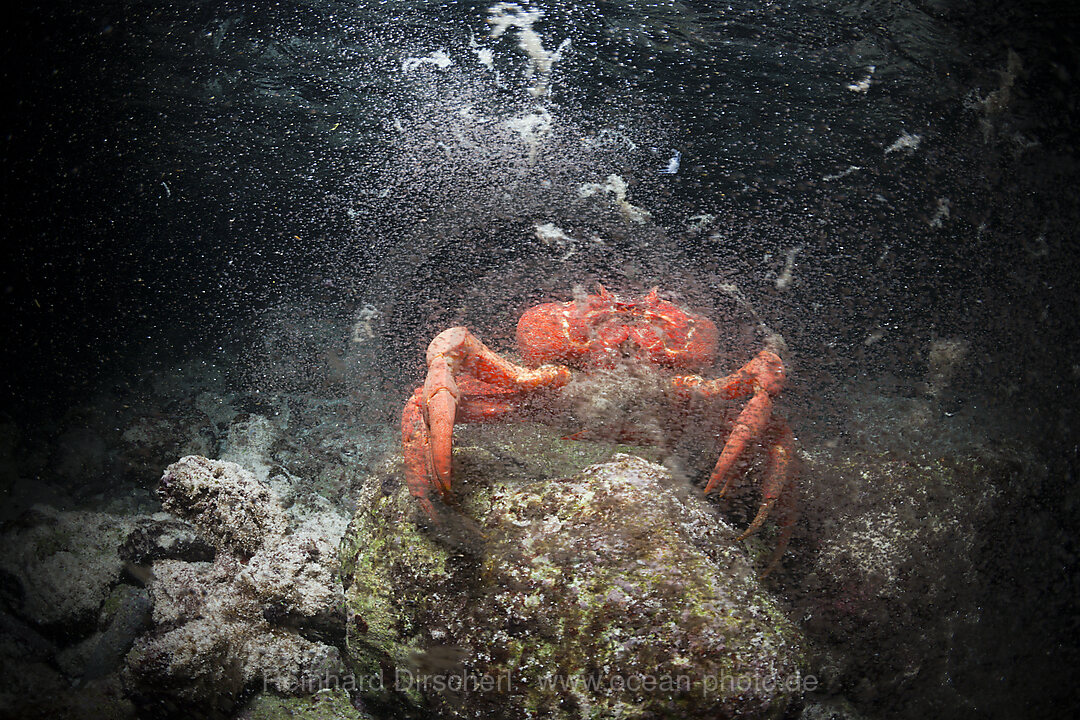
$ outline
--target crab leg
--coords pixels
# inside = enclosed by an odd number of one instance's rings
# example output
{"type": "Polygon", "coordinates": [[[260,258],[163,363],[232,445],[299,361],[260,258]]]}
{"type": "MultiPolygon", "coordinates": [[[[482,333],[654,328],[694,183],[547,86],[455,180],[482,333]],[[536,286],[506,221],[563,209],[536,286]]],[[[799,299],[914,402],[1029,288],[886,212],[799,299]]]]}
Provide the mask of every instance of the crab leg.
{"type": "Polygon", "coordinates": [[[424,387],[416,389],[405,406],[402,418],[402,440],[405,478],[411,494],[417,499],[430,518],[435,514],[434,508],[428,496],[429,488],[434,486],[441,494],[444,490],[436,485],[429,479],[434,477],[431,465],[431,452],[429,436],[424,415],[424,387]]]}
{"type": "MultiPolygon", "coordinates": [[[[719,496],[723,497],[731,486],[733,475],[731,471],[750,443],[764,435],[772,418],[772,398],[779,394],[784,384],[784,370],[782,362],[776,354],[767,350],[758,353],[751,361],[727,377],[711,381],[697,376],[682,376],[674,379],[673,384],[677,391],[698,393],[710,397],[718,396],[730,399],[751,395],[750,399],[738,416],[727,439],[704,491],[707,495],[719,486],[719,496]]],[[[768,517],[774,505],[784,496],[791,477],[791,464],[793,453],[793,439],[789,428],[781,420],[776,438],[769,448],[769,468],[762,489],[762,500],[755,518],[738,539],[742,540],[756,532],[768,517]]],[[[785,511],[782,521],[784,528],[779,550],[781,554],[790,534],[790,528],[787,519],[792,513],[785,511]]]]}
{"type": "Polygon", "coordinates": [[[727,440],[704,492],[709,494],[719,485],[721,497],[728,491],[731,481],[731,470],[749,443],[762,435],[770,420],[772,409],[772,398],[779,394],[784,385],[784,370],[782,362],[776,354],[766,350],[760,352],[744,366],[725,378],[710,381],[698,376],[682,376],[674,379],[673,384],[677,390],[694,392],[710,397],[717,396],[732,399],[752,395],[745,408],[741,411],[727,440]]]}
{"type": "Polygon", "coordinates": [[[429,480],[445,498],[450,490],[452,435],[460,392],[448,359],[445,355],[440,354],[433,357],[429,348],[428,357],[428,372],[423,389],[422,400],[431,460],[429,480]]]}
{"type": "Polygon", "coordinates": [[[766,478],[762,487],[762,499],[755,518],[738,539],[742,540],[756,532],[764,522],[778,499],[782,497],[791,479],[791,464],[794,451],[793,435],[785,422],[779,432],[779,436],[768,452],[768,468],[766,478]]]}
{"type": "Polygon", "coordinates": [[[464,327],[455,327],[440,333],[429,346],[427,352],[428,373],[423,387],[416,391],[403,412],[402,425],[406,481],[412,494],[419,499],[428,514],[434,516],[434,508],[427,495],[432,487],[444,498],[449,498],[451,486],[452,448],[453,428],[460,410],[482,418],[486,414],[497,415],[509,407],[508,401],[499,401],[497,391],[490,402],[477,403],[477,408],[461,408],[463,397],[471,390],[482,391],[492,388],[514,391],[528,391],[564,385],[570,380],[570,369],[557,365],[545,365],[535,369],[519,366],[504,359],[492,351],[464,327]]]}
{"type": "MultiPolygon", "coordinates": [[[[413,496],[417,498],[428,516],[434,516],[434,507],[428,495],[432,487],[444,498],[449,497],[450,488],[441,484],[434,470],[430,434],[427,423],[424,402],[424,387],[416,389],[406,405],[402,417],[402,442],[406,481],[413,496]]],[[[479,395],[471,396],[467,389],[464,400],[459,403],[455,410],[455,422],[479,423],[499,421],[515,411],[525,398],[525,393],[501,392],[488,396],[479,395]]]]}
{"type": "MultiPolygon", "coordinates": [[[[785,423],[776,447],[784,447],[783,469],[782,473],[787,476],[780,481],[781,487],[779,493],[777,522],[780,528],[780,534],[772,558],[763,573],[763,577],[771,573],[778,565],[793,534],[798,517],[798,497],[799,493],[798,482],[791,466],[794,451],[793,440],[790,429],[785,423]]],[[[773,454],[771,458],[770,477],[781,472],[778,466],[780,462],[773,454]]]]}
{"type": "Polygon", "coordinates": [[[738,417],[705,488],[704,493],[709,494],[723,481],[718,497],[723,497],[730,487],[733,475],[730,471],[749,443],[761,435],[771,416],[772,402],[769,394],[762,390],[758,390],[744,408],[738,417]]]}

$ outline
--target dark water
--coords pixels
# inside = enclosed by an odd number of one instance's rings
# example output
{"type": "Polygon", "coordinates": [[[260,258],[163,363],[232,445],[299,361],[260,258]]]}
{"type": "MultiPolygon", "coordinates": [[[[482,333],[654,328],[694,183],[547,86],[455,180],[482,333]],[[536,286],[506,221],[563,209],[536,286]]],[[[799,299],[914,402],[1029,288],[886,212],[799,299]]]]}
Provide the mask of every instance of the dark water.
{"type": "MultiPolygon", "coordinates": [[[[52,399],[123,358],[130,343],[171,343],[176,336],[204,338],[286,296],[377,303],[406,337],[446,324],[438,309],[467,292],[488,307],[524,308],[534,296],[596,278],[630,290],[657,284],[707,307],[726,303],[714,284],[734,280],[803,359],[826,357],[839,379],[885,371],[908,376],[929,337],[965,337],[982,391],[1013,388],[1018,403],[1058,397],[1058,383],[1074,377],[1047,353],[1070,358],[1076,345],[1068,243],[1074,218],[1073,55],[1063,29],[1076,18],[1048,7],[811,3],[800,5],[552,5],[537,26],[548,51],[571,41],[539,102],[528,93],[527,60],[511,32],[490,40],[484,4],[145,4],[22,9],[6,69],[11,91],[6,164],[17,182],[9,196],[8,235],[19,239],[6,269],[12,375],[47,389],[63,373],[52,399]],[[569,258],[533,238],[535,224],[578,221],[564,194],[614,173],[632,183],[631,200],[653,214],[648,227],[617,228],[601,248],[586,240],[569,258]],[[550,114],[550,127],[535,158],[501,124],[541,107],[550,114]],[[439,50],[454,62],[444,70],[429,62],[403,73],[402,62],[439,50]],[[492,70],[479,63],[469,38],[495,52],[492,70]],[[785,291],[775,288],[790,251],[795,264],[785,291]],[[915,136],[919,147],[887,151],[899,138],[915,136]],[[546,180],[555,187],[540,201],[530,190],[546,180]],[[658,173],[679,152],[678,173],[658,173]],[[689,217],[713,215],[691,234],[689,217]],[[849,90],[870,75],[867,91],[849,90]],[[1009,74],[1010,49],[1020,62],[1009,74]]],[[[603,231],[581,217],[582,234],[603,231]]],[[[834,379],[815,376],[810,394],[834,379]]]]}
{"type": "MultiPolygon", "coordinates": [[[[1077,263],[1077,12],[1062,5],[1005,2],[545,3],[534,27],[547,53],[568,42],[541,88],[514,28],[490,38],[489,3],[323,2],[88,3],[22,7],[6,22],[4,138],[6,259],[3,265],[5,418],[24,435],[62,433],[64,412],[104,385],[120,391],[184,358],[201,357],[230,369],[274,322],[349,322],[367,304],[377,309],[381,344],[368,372],[369,383],[400,397],[423,374],[421,348],[439,329],[465,321],[505,350],[521,309],[596,282],[633,294],[655,286],[719,319],[733,362],[762,340],[748,308],[787,340],[790,368],[789,409],[797,434],[808,440],[861,442],[910,453],[913,443],[876,422],[887,410],[850,413],[855,395],[906,399],[925,393],[934,342],[963,350],[940,401],[944,415],[963,419],[918,440],[945,445],[1023,439],[1041,449],[1065,489],[1076,479],[1079,362],[1077,263]],[[591,203],[578,192],[583,184],[606,185],[612,175],[628,184],[625,214],[602,188],[591,203]],[[573,239],[541,241],[535,228],[548,222],[573,239]]],[[[390,420],[397,406],[372,404],[371,416],[390,420]]],[[[235,383],[259,385],[237,370],[235,383]]]]}

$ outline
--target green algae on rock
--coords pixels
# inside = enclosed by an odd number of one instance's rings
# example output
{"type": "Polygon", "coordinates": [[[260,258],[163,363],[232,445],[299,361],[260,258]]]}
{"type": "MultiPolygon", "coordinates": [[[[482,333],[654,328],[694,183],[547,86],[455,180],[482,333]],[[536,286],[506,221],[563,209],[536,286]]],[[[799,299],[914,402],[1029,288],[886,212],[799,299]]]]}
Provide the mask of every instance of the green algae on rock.
{"type": "Polygon", "coordinates": [[[778,717],[799,701],[803,690],[801,636],[761,585],[747,557],[731,542],[736,534],[691,487],[675,481],[663,467],[629,455],[619,455],[567,479],[521,478],[483,450],[460,448],[454,454],[459,503],[438,527],[427,522],[401,482],[370,482],[341,548],[349,614],[348,651],[358,685],[372,700],[401,708],[427,708],[441,717],[515,717],[574,718],[643,717],[778,717]]]}
{"type": "Polygon", "coordinates": [[[329,688],[313,695],[298,697],[285,697],[267,692],[261,692],[255,695],[238,715],[236,720],[371,720],[371,716],[353,707],[348,693],[342,688],[329,688]]]}

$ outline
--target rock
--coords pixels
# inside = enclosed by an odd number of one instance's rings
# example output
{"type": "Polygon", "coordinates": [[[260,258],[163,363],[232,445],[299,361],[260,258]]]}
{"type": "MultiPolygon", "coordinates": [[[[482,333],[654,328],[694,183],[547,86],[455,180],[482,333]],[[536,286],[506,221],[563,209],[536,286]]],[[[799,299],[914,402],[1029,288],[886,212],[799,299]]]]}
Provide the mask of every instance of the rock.
{"type": "Polygon", "coordinates": [[[288,529],[285,514],[273,492],[258,481],[251,472],[233,463],[193,455],[185,457],[168,467],[160,482],[159,491],[164,509],[192,523],[204,539],[218,548],[233,550],[249,555],[254,554],[266,540],[280,537],[288,529]]]}
{"type": "Polygon", "coordinates": [[[134,708],[123,697],[114,678],[105,677],[116,668],[149,611],[145,593],[129,586],[117,585],[124,565],[118,550],[137,519],[92,512],[60,512],[47,506],[35,506],[1,540],[0,565],[6,591],[4,601],[19,618],[3,614],[0,619],[0,716],[24,718],[134,718],[134,708]],[[60,650],[38,633],[35,626],[54,639],[62,637],[75,645],[60,650]]]}
{"type": "Polygon", "coordinates": [[[136,519],[132,530],[124,544],[120,549],[120,556],[126,562],[136,565],[145,565],[160,559],[179,559],[189,561],[211,561],[215,555],[214,547],[200,536],[191,524],[166,513],[160,512],[149,517],[136,519]]]}
{"type": "Polygon", "coordinates": [[[291,526],[296,534],[305,533],[317,536],[329,542],[336,548],[347,530],[351,517],[351,513],[346,514],[340,506],[331,502],[321,495],[311,492],[299,496],[288,509],[287,514],[291,526]]]}
{"type": "Polygon", "coordinates": [[[1051,620],[1067,612],[1064,602],[1039,589],[1058,581],[1072,533],[1064,527],[1017,522],[1052,493],[1053,479],[1044,461],[1012,447],[991,451],[971,447],[962,454],[899,457],[888,453],[820,452],[805,456],[803,520],[797,540],[802,557],[781,574],[816,647],[815,672],[833,693],[845,695],[861,714],[894,717],[1024,715],[1027,692],[1017,695],[1014,687],[1044,688],[1050,697],[1060,683],[1051,681],[1044,660],[1060,631],[1051,620]]]}
{"type": "Polygon", "coordinates": [[[810,697],[798,720],[866,720],[866,716],[862,715],[852,707],[850,703],[842,699],[829,699],[818,701],[810,697]]]}
{"type": "Polygon", "coordinates": [[[26,710],[68,691],[70,687],[69,681],[61,674],[44,662],[27,659],[2,657],[0,661],[0,672],[4,673],[0,687],[0,718],[11,718],[19,720],[30,715],[26,710]]]}
{"type": "Polygon", "coordinates": [[[252,386],[260,388],[264,394],[291,393],[300,394],[322,390],[337,380],[340,351],[348,335],[349,318],[337,307],[307,302],[284,301],[263,311],[254,323],[259,340],[248,349],[251,372],[250,382],[252,386]]]}
{"type": "Polygon", "coordinates": [[[264,613],[280,612],[279,618],[287,617],[307,619],[343,617],[342,595],[338,578],[338,557],[337,548],[321,537],[308,534],[293,534],[274,544],[267,544],[254,555],[237,578],[251,593],[259,597],[264,606],[264,613]]]}
{"type": "Polygon", "coordinates": [[[323,537],[306,532],[288,533],[286,516],[273,493],[237,464],[193,456],[171,465],[163,477],[160,491],[167,508],[182,513],[217,550],[210,563],[161,558],[154,563],[148,588],[153,600],[153,631],[138,639],[126,659],[122,675],[126,688],[146,711],[173,714],[233,713],[236,700],[247,690],[259,688],[289,694],[310,694],[322,689],[341,674],[341,655],[333,643],[342,640],[344,629],[343,595],[337,573],[337,548],[323,537]]]}
{"type": "Polygon", "coordinates": [[[221,453],[221,460],[235,463],[254,473],[255,477],[262,483],[267,483],[272,465],[271,454],[273,447],[281,438],[281,430],[263,415],[252,414],[234,422],[229,426],[226,440],[221,453]]]}
{"type": "Polygon", "coordinates": [[[565,479],[532,479],[513,476],[518,463],[501,463],[486,451],[460,447],[455,453],[455,480],[461,503],[440,528],[429,526],[405,488],[392,477],[368,483],[342,547],[344,579],[350,614],[348,648],[357,684],[371,701],[399,708],[423,704],[440,717],[522,718],[637,717],[777,717],[798,706],[804,687],[800,634],[761,585],[743,550],[731,543],[736,534],[698,493],[674,480],[663,467],[624,454],[565,479]]]}
{"type": "Polygon", "coordinates": [[[158,629],[138,639],[127,658],[123,675],[126,687],[146,704],[166,697],[186,711],[205,711],[221,698],[233,701],[247,687],[260,686],[284,692],[304,691],[305,687],[319,689],[320,678],[340,671],[340,657],[336,648],[303,638],[296,630],[267,621],[264,611],[274,599],[263,598],[252,592],[250,583],[237,580],[244,568],[236,555],[221,552],[213,563],[189,563],[167,559],[154,564],[154,580],[149,587],[154,601],[153,620],[158,629]]]}
{"type": "Polygon", "coordinates": [[[94,430],[84,427],[79,427],[67,431],[57,439],[53,461],[53,470],[57,476],[72,484],[85,484],[88,478],[95,483],[102,478],[108,464],[108,447],[105,439],[94,430]]]}
{"type": "Polygon", "coordinates": [[[37,661],[46,661],[55,654],[56,649],[52,642],[42,636],[33,628],[16,618],[5,613],[0,613],[0,657],[13,660],[17,659],[24,662],[37,661]]]}
{"type": "MultiPolygon", "coordinates": [[[[72,687],[66,683],[45,689],[39,687],[33,692],[18,695],[9,705],[0,705],[0,717],[27,720],[136,720],[136,708],[124,695],[119,683],[114,676],[79,687],[72,687]]],[[[43,672],[40,668],[22,667],[20,673],[31,675],[43,672]]]]}
{"type": "Polygon", "coordinates": [[[4,713],[14,706],[41,697],[64,691],[68,685],[65,679],[48,665],[57,650],[52,642],[43,637],[27,624],[5,613],[0,613],[0,717],[9,717],[4,713]]]}
{"type": "Polygon", "coordinates": [[[324,691],[315,695],[302,697],[283,697],[265,692],[257,694],[237,716],[237,720],[372,720],[372,716],[353,707],[348,693],[344,689],[338,688],[324,691]]]}
{"type": "MultiPolygon", "coordinates": [[[[948,557],[969,557],[977,536],[974,525],[977,517],[985,515],[997,494],[991,484],[979,489],[965,483],[962,470],[945,459],[926,462],[896,461],[884,455],[852,455],[821,462],[811,458],[807,466],[808,476],[825,476],[833,487],[841,483],[851,488],[842,504],[830,503],[820,517],[827,517],[831,531],[818,542],[815,565],[821,576],[838,580],[847,585],[857,583],[860,595],[914,602],[926,593],[950,592],[938,575],[940,568],[933,568],[933,560],[948,557]]],[[[958,582],[971,581],[973,568],[962,566],[958,582]]],[[[824,497],[807,500],[808,510],[814,502],[827,502],[824,497]]],[[[926,597],[930,604],[945,598],[926,597]]]]}
{"type": "Polygon", "coordinates": [[[128,655],[122,677],[125,689],[139,704],[150,709],[157,703],[167,700],[169,704],[187,710],[200,711],[226,710],[231,707],[244,684],[240,658],[232,651],[232,634],[242,633],[242,628],[231,624],[223,626],[217,619],[198,619],[171,630],[140,638],[128,655]]]}
{"type": "Polygon", "coordinates": [[[105,629],[90,636],[80,643],[61,652],[57,658],[57,665],[70,677],[77,678],[84,682],[109,675],[118,669],[136,637],[150,625],[151,604],[147,590],[119,584],[105,604],[109,610],[103,624],[105,629]]]}
{"type": "Polygon", "coordinates": [[[47,506],[35,506],[16,528],[4,534],[0,540],[0,569],[18,586],[8,590],[14,594],[9,601],[14,612],[22,618],[39,625],[76,626],[90,625],[98,610],[121,573],[123,563],[118,550],[131,530],[133,522],[131,517],[84,511],[62,512],[47,506]]]}
{"type": "Polygon", "coordinates": [[[164,414],[150,413],[135,417],[121,434],[114,449],[116,469],[119,473],[137,483],[138,487],[150,487],[158,479],[162,465],[173,458],[194,454],[212,454],[216,448],[215,429],[203,413],[177,406],[164,414]]]}

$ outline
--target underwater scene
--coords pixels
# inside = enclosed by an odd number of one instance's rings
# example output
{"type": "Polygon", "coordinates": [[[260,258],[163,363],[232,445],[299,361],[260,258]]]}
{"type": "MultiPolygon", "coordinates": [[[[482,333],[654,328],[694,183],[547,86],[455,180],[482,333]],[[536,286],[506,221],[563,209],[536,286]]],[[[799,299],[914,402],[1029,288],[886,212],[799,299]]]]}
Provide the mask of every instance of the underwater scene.
{"type": "Polygon", "coordinates": [[[1079,144],[1080,11],[1064,3],[963,0],[601,1],[66,0],[20,7],[5,25],[3,333],[0,420],[0,718],[324,720],[779,718],[810,720],[1069,717],[1080,710],[1080,439],[1079,144]]]}

